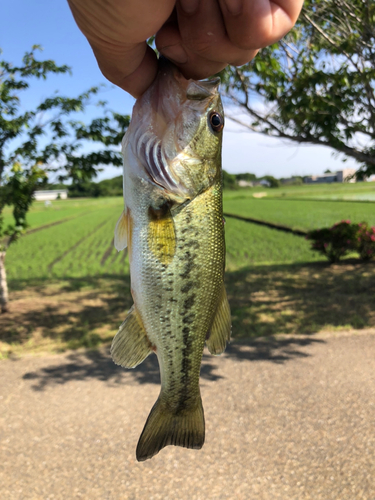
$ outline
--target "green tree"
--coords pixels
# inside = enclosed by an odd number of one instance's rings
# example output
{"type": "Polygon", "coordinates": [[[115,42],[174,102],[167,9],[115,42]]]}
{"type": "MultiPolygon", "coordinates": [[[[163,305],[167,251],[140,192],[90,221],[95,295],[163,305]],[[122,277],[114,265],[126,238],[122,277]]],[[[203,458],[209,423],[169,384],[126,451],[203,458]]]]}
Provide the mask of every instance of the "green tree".
{"type": "Polygon", "coordinates": [[[280,180],[279,180],[272,176],[268,175],[261,177],[261,180],[264,180],[268,182],[269,183],[269,187],[274,188],[276,188],[280,186],[280,180]]]}
{"type": "Polygon", "coordinates": [[[238,187],[237,181],[236,179],[236,175],[232,174],[229,173],[224,170],[222,171],[223,179],[223,188],[226,189],[237,189],[238,187]]]}
{"type": "Polygon", "coordinates": [[[236,174],[236,177],[237,181],[242,180],[249,182],[255,181],[257,178],[255,174],[251,173],[239,173],[241,174],[236,174]]]}
{"type": "Polygon", "coordinates": [[[243,117],[231,116],[233,120],[257,132],[298,142],[329,146],[335,153],[344,155],[344,162],[349,156],[358,162],[359,169],[356,175],[360,178],[375,173],[375,2],[370,0],[306,0],[300,17],[294,29],[279,43],[262,50],[254,61],[240,68],[230,67],[222,74],[227,96],[243,110],[243,117]]]}
{"type": "Polygon", "coordinates": [[[35,53],[41,48],[35,45],[31,51],[26,53],[20,65],[16,66],[0,58],[0,302],[2,313],[8,310],[8,296],[5,265],[5,258],[8,247],[17,240],[27,227],[26,217],[33,200],[35,190],[51,181],[51,176],[60,181],[71,179],[73,184],[89,180],[101,169],[101,165],[122,165],[119,143],[129,123],[129,117],[110,112],[102,101],[96,102],[100,109],[101,116],[86,124],[77,119],[93,101],[94,96],[98,94],[99,88],[94,87],[74,98],[66,97],[56,94],[46,99],[33,110],[24,111],[21,103],[20,94],[28,89],[32,79],[46,79],[50,73],[63,74],[70,71],[69,66],[57,66],[53,60],[38,60],[35,53]],[[13,223],[4,226],[3,211],[6,205],[13,207],[13,223]],[[96,143],[95,151],[83,152],[83,147],[88,143],[96,143]]]}

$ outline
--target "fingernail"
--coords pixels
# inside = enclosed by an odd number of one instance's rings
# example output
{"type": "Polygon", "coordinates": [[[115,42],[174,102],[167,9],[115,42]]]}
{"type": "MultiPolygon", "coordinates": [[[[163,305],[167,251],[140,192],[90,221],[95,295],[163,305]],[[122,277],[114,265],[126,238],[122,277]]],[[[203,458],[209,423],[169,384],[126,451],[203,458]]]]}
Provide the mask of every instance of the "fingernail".
{"type": "Polygon", "coordinates": [[[199,4],[199,0],[180,0],[180,5],[183,11],[188,14],[194,14],[198,8],[199,4]]]}
{"type": "Polygon", "coordinates": [[[187,62],[188,58],[187,54],[181,45],[171,45],[173,46],[168,46],[158,50],[163,54],[163,56],[175,63],[179,64],[183,64],[187,62]]]}
{"type": "Polygon", "coordinates": [[[235,16],[240,14],[242,10],[242,0],[225,0],[225,4],[229,12],[233,15],[235,15],[235,16]]]}

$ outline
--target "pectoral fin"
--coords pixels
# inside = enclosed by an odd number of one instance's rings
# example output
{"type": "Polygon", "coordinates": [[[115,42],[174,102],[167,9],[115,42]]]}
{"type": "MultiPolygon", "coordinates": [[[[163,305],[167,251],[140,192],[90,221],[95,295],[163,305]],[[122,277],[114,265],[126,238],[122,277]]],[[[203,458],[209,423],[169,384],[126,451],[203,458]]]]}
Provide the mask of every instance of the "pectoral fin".
{"type": "Polygon", "coordinates": [[[114,241],[114,245],[117,250],[120,251],[126,248],[127,244],[128,218],[126,213],[124,209],[121,215],[117,222],[115,229],[114,241]]]}
{"type": "Polygon", "coordinates": [[[162,264],[169,265],[174,256],[176,248],[176,238],[173,220],[169,208],[167,212],[161,216],[154,210],[150,210],[150,214],[148,230],[148,245],[151,251],[162,264]]]}
{"type": "Polygon", "coordinates": [[[230,308],[227,297],[225,286],[223,285],[221,294],[218,303],[217,311],[215,316],[213,322],[208,339],[206,340],[206,344],[211,354],[218,355],[225,351],[226,345],[230,340],[231,328],[231,317],[230,308]]]}
{"type": "Polygon", "coordinates": [[[133,368],[140,364],[152,351],[152,346],[148,339],[141,319],[134,305],[133,305],[121,326],[112,343],[111,350],[111,354],[114,362],[126,368],[133,368]]]}

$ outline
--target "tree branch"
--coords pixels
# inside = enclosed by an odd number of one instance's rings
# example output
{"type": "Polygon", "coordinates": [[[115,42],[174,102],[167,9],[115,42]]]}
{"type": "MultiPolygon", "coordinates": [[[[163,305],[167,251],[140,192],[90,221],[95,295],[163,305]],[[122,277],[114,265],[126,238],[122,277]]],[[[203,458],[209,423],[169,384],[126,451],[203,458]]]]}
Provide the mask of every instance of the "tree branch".
{"type": "Polygon", "coordinates": [[[256,129],[251,124],[247,124],[239,119],[229,115],[228,118],[233,121],[249,129],[258,133],[262,133],[273,137],[285,139],[300,143],[309,144],[307,143],[324,146],[327,146],[355,159],[359,162],[374,165],[375,167],[375,157],[371,155],[362,152],[345,144],[337,144],[334,148],[329,141],[320,139],[321,138],[311,135],[307,136],[299,135],[293,135],[284,131],[271,122],[270,119],[261,115],[254,110],[248,107],[246,107],[247,112],[252,116],[261,122],[266,123],[275,133],[274,135],[268,131],[256,129]]]}

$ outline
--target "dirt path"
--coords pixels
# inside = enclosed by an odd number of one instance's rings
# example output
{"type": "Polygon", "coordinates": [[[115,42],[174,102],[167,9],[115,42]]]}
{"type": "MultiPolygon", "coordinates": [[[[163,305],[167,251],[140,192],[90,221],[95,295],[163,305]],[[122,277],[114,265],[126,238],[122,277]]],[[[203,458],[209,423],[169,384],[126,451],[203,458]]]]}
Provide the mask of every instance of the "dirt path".
{"type": "Polygon", "coordinates": [[[248,345],[233,344],[225,355],[217,358],[205,354],[201,381],[206,420],[206,443],[201,451],[168,447],[148,462],[136,463],[135,447],[147,415],[158,394],[159,378],[154,355],[134,371],[127,372],[115,366],[105,351],[76,353],[0,362],[0,497],[5,500],[22,499],[101,499],[168,500],[255,499],[374,500],[375,494],[375,332],[350,335],[264,341],[259,340],[248,345]]]}

